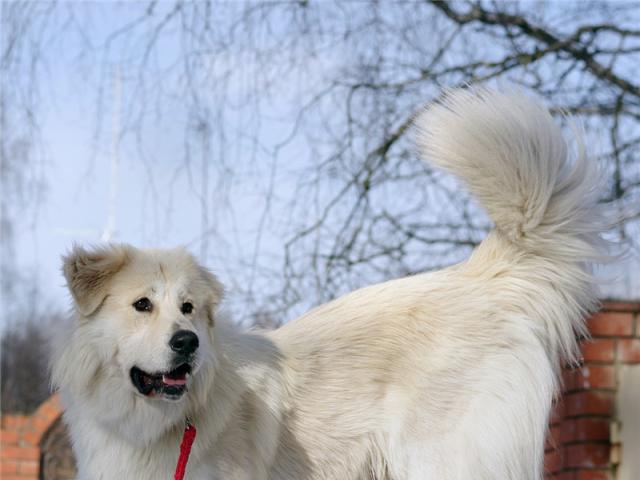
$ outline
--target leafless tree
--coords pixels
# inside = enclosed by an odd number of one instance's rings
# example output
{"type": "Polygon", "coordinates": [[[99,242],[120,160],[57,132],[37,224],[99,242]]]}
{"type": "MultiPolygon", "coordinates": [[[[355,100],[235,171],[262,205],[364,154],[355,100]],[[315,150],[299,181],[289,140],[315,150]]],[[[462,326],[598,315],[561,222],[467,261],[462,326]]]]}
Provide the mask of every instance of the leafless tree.
{"type": "Polygon", "coordinates": [[[56,5],[52,3],[16,2],[0,2],[0,292],[0,365],[0,406],[3,413],[29,413],[50,395],[49,369],[49,341],[52,325],[63,322],[62,317],[52,313],[42,314],[46,307],[40,303],[41,293],[37,279],[37,265],[32,268],[19,267],[16,261],[16,231],[33,229],[38,220],[38,210],[46,193],[44,174],[46,151],[41,141],[41,105],[43,90],[41,80],[46,71],[48,58],[46,48],[55,32],[59,32],[61,25],[56,17],[56,5]]]}
{"type": "Polygon", "coordinates": [[[53,323],[59,325],[63,320],[59,318],[45,318],[40,317],[27,319],[21,322],[14,322],[12,326],[4,329],[0,346],[1,358],[0,387],[0,406],[3,413],[29,413],[38,407],[51,393],[49,375],[49,359],[50,355],[49,340],[53,323]]]}
{"type": "Polygon", "coordinates": [[[217,4],[204,3],[190,9],[179,3],[156,23],[156,33],[175,17],[190,45],[189,67],[182,68],[189,85],[219,83],[227,88],[247,74],[252,77],[239,99],[227,91],[220,95],[250,111],[254,122],[240,127],[241,134],[220,136],[237,141],[260,128],[260,113],[269,102],[283,102],[292,121],[270,153],[272,173],[290,161],[289,145],[305,145],[309,160],[299,165],[295,189],[275,212],[278,189],[273,183],[266,193],[265,219],[286,213],[290,228],[284,244],[284,270],[273,272],[272,289],[262,300],[261,307],[281,316],[279,311],[324,301],[348,289],[377,280],[440,267],[462,258],[485,234],[489,223],[449,178],[424,166],[413,153],[410,138],[412,118],[421,105],[437,96],[442,88],[480,81],[522,86],[543,98],[559,114],[570,113],[583,123],[588,140],[604,165],[609,179],[609,200],[617,201],[627,221],[618,230],[637,250],[640,165],[637,152],[640,141],[640,71],[640,12],[638,3],[577,2],[573,3],[457,2],[428,1],[389,3],[336,2],[260,3],[215,15],[217,4]],[[208,71],[204,66],[212,52],[219,58],[235,59],[227,69],[208,71]],[[283,83],[298,90],[289,98],[281,90],[283,83]],[[234,22],[215,22],[230,15],[234,22]]]}
{"type": "MultiPolygon", "coordinates": [[[[540,96],[560,116],[567,111],[583,123],[588,142],[606,170],[610,200],[617,201],[626,218],[617,233],[638,250],[640,179],[640,29],[640,5],[632,2],[516,2],[427,0],[406,2],[316,1],[224,3],[212,2],[149,2],[134,9],[121,8],[118,27],[97,44],[89,32],[100,16],[93,7],[63,4],[57,6],[78,39],[79,62],[99,57],[101,72],[96,99],[96,138],[101,134],[113,64],[123,68],[126,87],[122,135],[138,146],[138,158],[153,170],[153,160],[145,145],[149,122],[171,114],[183,128],[184,157],[176,162],[176,176],[186,175],[202,201],[202,232],[196,240],[203,256],[220,266],[229,259],[211,246],[231,241],[218,229],[214,212],[234,207],[225,203],[225,194],[236,180],[250,181],[260,196],[253,250],[234,270],[238,283],[230,288],[244,293],[243,299],[259,318],[281,319],[363,284],[458,262],[485,235],[490,223],[449,177],[422,164],[412,150],[411,121],[419,107],[438,96],[443,88],[479,82],[519,86],[540,96]],[[281,239],[282,255],[266,255],[267,235],[281,239]]],[[[159,196],[149,175],[150,188],[159,196]]]]}
{"type": "Polygon", "coordinates": [[[40,91],[39,79],[42,68],[42,47],[45,42],[53,5],[30,3],[0,2],[0,216],[0,299],[3,307],[0,316],[0,325],[10,322],[26,310],[33,314],[37,299],[37,285],[34,281],[32,272],[18,270],[15,263],[14,232],[17,228],[30,228],[36,222],[38,205],[44,192],[43,170],[44,154],[39,141],[40,126],[39,115],[40,91]],[[31,300],[26,302],[20,297],[18,284],[31,294],[31,300]]]}

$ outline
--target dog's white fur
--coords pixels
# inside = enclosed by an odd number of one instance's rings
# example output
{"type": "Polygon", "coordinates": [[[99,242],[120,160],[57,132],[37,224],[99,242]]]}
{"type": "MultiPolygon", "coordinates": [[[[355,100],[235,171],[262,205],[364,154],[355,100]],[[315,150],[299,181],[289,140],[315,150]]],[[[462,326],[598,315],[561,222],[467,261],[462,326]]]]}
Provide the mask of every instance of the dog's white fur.
{"type": "Polygon", "coordinates": [[[172,477],[187,415],[199,430],[187,471],[187,479],[365,480],[370,478],[404,480],[497,479],[532,480],[541,478],[545,435],[560,359],[576,359],[576,333],[584,333],[583,317],[597,305],[594,284],[584,263],[600,257],[606,216],[598,200],[598,174],[582,150],[572,157],[550,113],[521,94],[471,88],[450,92],[417,118],[418,142],[426,157],[463,180],[497,225],[466,262],[435,273],[418,275],[364,288],[318,308],[275,331],[241,333],[213,317],[221,294],[219,284],[184,251],[142,251],[123,245],[88,251],[77,247],[65,260],[65,272],[76,306],[76,322],[58,349],[53,362],[53,379],[68,405],[65,416],[70,427],[81,479],[156,479],[172,477]],[[165,370],[170,362],[169,335],[178,327],[196,331],[200,339],[196,367],[184,399],[174,402],[145,398],[134,389],[128,373],[133,364],[147,370],[165,370]],[[138,313],[130,305],[143,294],[154,302],[153,313],[138,313]],[[187,298],[196,305],[193,315],[182,315],[178,306],[187,298]]]}

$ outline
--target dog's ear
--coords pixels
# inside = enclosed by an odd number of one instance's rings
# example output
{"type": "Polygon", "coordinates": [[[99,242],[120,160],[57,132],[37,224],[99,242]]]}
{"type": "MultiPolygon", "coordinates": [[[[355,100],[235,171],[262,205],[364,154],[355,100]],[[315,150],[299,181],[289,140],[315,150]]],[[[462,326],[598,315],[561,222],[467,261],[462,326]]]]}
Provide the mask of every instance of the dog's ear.
{"type": "Polygon", "coordinates": [[[211,327],[215,325],[215,312],[223,297],[224,293],[224,289],[217,277],[206,268],[199,265],[199,270],[208,291],[207,304],[207,313],[211,327]]]}
{"type": "Polygon", "coordinates": [[[94,313],[101,305],[106,297],[109,280],[129,261],[130,253],[130,247],[122,245],[114,245],[87,250],[76,245],[69,254],[63,257],[63,271],[69,289],[79,312],[84,316],[88,316],[94,313]]]}

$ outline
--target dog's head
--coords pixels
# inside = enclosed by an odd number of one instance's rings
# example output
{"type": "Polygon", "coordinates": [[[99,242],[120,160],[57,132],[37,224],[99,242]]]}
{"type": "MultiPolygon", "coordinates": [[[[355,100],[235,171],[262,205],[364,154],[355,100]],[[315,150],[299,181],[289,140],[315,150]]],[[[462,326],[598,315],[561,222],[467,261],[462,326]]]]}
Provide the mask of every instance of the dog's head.
{"type": "Polygon", "coordinates": [[[89,250],[77,247],[64,258],[63,270],[77,311],[75,326],[62,341],[53,365],[53,381],[57,386],[69,389],[84,400],[85,404],[101,405],[99,415],[114,416],[110,421],[130,421],[133,416],[149,417],[159,411],[163,419],[184,417],[188,403],[183,400],[197,394],[210,379],[216,361],[214,326],[214,314],[222,295],[222,288],[214,276],[200,265],[184,249],[166,250],[139,250],[129,246],[119,245],[89,250]],[[105,404],[111,404],[113,408],[104,410],[105,404]]]}

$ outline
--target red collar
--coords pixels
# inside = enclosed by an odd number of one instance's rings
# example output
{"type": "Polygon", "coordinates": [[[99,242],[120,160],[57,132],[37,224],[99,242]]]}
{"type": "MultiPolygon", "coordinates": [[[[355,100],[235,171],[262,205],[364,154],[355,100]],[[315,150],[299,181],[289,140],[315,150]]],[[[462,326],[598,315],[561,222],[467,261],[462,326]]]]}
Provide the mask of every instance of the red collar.
{"type": "Polygon", "coordinates": [[[174,480],[183,480],[185,473],[187,464],[196,435],[196,428],[187,418],[180,447],[180,453],[174,476],[174,480]]]}

